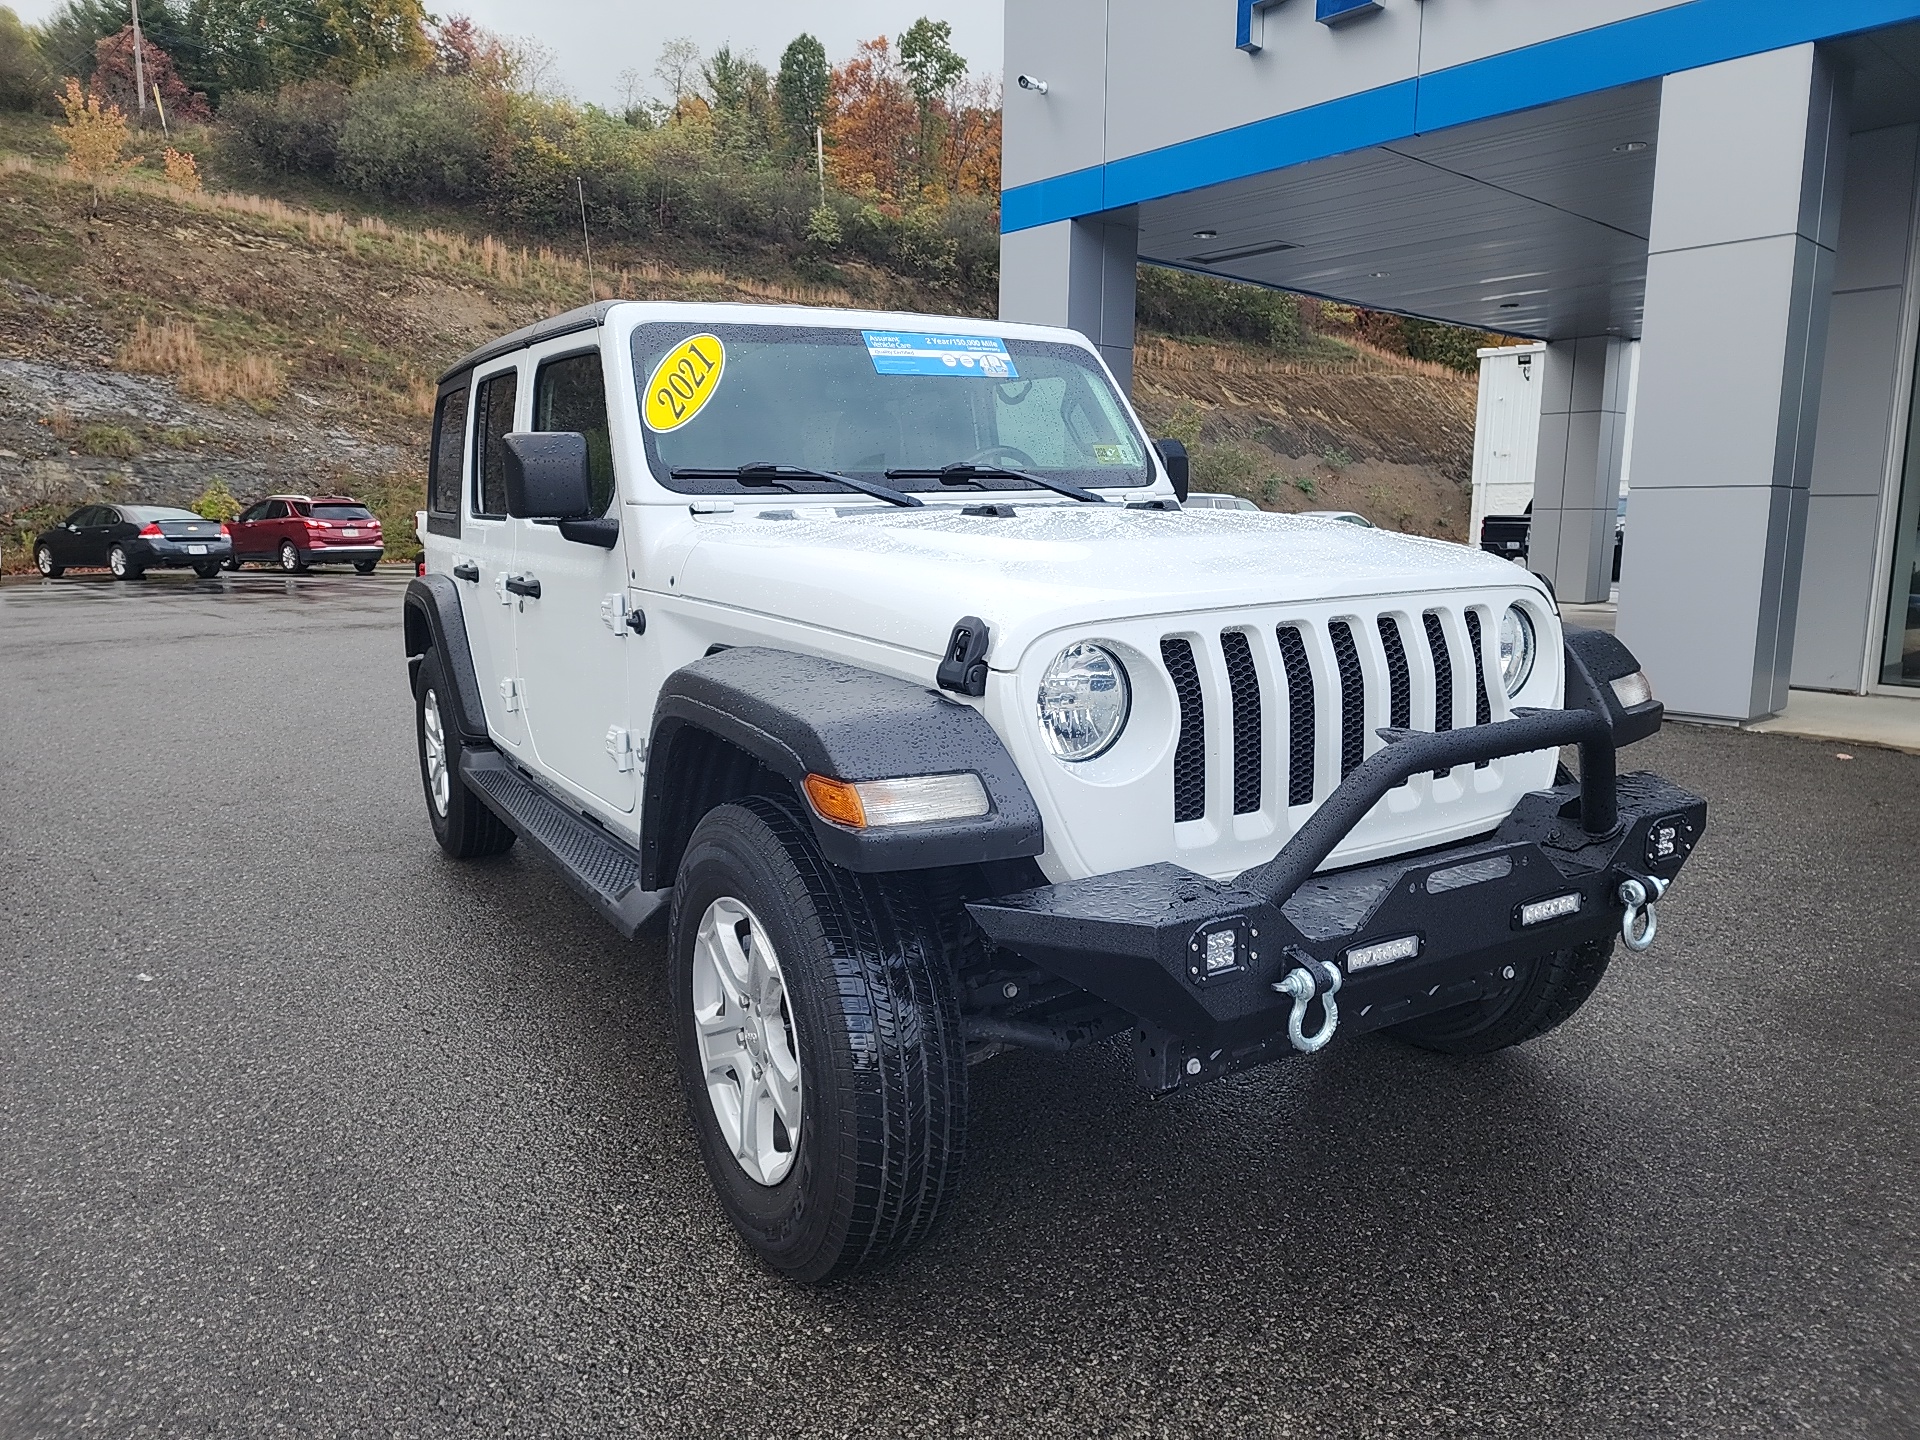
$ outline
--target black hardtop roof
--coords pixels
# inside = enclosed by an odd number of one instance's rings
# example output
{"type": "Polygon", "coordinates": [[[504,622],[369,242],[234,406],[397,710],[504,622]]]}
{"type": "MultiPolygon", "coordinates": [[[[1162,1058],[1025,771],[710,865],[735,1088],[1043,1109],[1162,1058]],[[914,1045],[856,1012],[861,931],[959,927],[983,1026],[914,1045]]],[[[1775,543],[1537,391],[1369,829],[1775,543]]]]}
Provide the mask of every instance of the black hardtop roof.
{"type": "Polygon", "coordinates": [[[576,308],[526,326],[493,340],[469,353],[442,373],[438,383],[444,384],[455,376],[480,364],[556,337],[597,327],[603,323],[607,314],[619,301],[607,300],[576,308]]]}

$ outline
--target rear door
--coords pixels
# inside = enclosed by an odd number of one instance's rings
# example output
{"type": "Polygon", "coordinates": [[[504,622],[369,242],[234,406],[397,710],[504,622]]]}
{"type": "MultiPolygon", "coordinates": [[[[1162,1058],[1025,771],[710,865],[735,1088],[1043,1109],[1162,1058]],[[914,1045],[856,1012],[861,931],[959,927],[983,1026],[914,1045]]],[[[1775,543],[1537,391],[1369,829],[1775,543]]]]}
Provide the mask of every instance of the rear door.
{"type": "MultiPolygon", "coordinates": [[[[627,580],[623,545],[618,539],[611,549],[567,539],[555,523],[515,519],[515,569],[526,582],[537,582],[540,593],[515,608],[516,652],[525,691],[528,725],[539,763],[585,793],[627,812],[635,808],[638,750],[627,709],[627,651],[635,639],[625,623],[627,580]]],[[[592,476],[592,515],[619,517],[620,507],[608,420],[608,401],[599,349],[581,349],[577,335],[534,352],[530,429],[584,434],[592,476]]]]}
{"type": "Polygon", "coordinates": [[[515,664],[515,619],[523,598],[507,587],[515,575],[515,530],[506,513],[504,436],[519,427],[521,411],[518,361],[509,361],[476,373],[468,509],[462,524],[462,550],[479,573],[477,591],[463,590],[464,614],[491,731],[496,741],[518,752],[527,738],[523,682],[515,664]]]}
{"type": "Polygon", "coordinates": [[[80,564],[90,566],[104,566],[107,562],[108,552],[113,539],[118,538],[125,527],[120,513],[112,506],[95,506],[90,510],[87,521],[83,525],[79,536],[80,564]]]}

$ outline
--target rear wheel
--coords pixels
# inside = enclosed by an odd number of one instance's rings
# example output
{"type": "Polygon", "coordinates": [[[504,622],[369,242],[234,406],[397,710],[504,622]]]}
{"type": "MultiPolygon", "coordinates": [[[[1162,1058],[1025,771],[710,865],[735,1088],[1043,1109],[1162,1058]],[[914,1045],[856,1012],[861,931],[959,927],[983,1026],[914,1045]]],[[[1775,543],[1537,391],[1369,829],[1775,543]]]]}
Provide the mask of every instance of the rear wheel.
{"type": "Polygon", "coordinates": [[[207,579],[217,578],[221,570],[221,562],[216,560],[196,562],[193,567],[196,573],[200,578],[207,579]]]}
{"type": "Polygon", "coordinates": [[[376,567],[377,561],[356,562],[354,567],[357,573],[364,576],[372,574],[376,567]]]}
{"type": "Polygon", "coordinates": [[[672,905],[669,985],[683,1087],[717,1198],[742,1237],[771,1267],[801,1281],[817,1281],[897,1256],[926,1239],[957,1194],[965,1128],[966,1070],[954,974],[935,915],[917,888],[901,877],[856,875],[825,862],[804,822],[785,805],[758,798],[716,807],[696,827],[677,875],[672,905]]]}
{"type": "Polygon", "coordinates": [[[1422,1048],[1455,1055],[1483,1055],[1537,1038],[1565,1022],[1592,994],[1609,965],[1614,940],[1610,936],[1548,954],[1516,969],[1514,981],[1480,999],[1389,1028],[1390,1034],[1422,1048]]]}
{"type": "Polygon", "coordinates": [[[56,563],[49,547],[43,545],[36,549],[36,565],[40,574],[46,577],[55,578],[63,574],[65,567],[56,563]]]}
{"type": "Polygon", "coordinates": [[[278,552],[279,565],[284,573],[301,573],[307,569],[307,563],[294,543],[289,540],[282,542],[278,552]]]}
{"type": "Polygon", "coordinates": [[[135,562],[123,546],[116,544],[111,547],[108,556],[109,569],[117,580],[137,580],[143,577],[144,567],[135,562]]]}
{"type": "Polygon", "coordinates": [[[243,562],[237,554],[226,557],[222,564],[227,570],[236,572],[240,570],[243,562]]]}
{"type": "Polygon", "coordinates": [[[429,650],[422,661],[416,684],[416,727],[422,783],[436,840],[448,854],[459,860],[502,853],[513,845],[516,834],[467,788],[460,774],[461,740],[440,700],[448,691],[437,651],[429,650]]]}

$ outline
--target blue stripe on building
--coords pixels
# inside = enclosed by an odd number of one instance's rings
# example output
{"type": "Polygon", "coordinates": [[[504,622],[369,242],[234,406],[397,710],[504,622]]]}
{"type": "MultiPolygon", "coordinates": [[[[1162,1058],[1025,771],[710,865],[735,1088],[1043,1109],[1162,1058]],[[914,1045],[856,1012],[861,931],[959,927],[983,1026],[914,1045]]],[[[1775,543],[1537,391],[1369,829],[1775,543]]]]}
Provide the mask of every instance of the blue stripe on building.
{"type": "Polygon", "coordinates": [[[1792,45],[1830,39],[1920,18],[1920,0],[1693,0],[1677,6],[1486,58],[1002,192],[1002,230],[1011,232],[1158,199],[1424,133],[1792,45]]]}

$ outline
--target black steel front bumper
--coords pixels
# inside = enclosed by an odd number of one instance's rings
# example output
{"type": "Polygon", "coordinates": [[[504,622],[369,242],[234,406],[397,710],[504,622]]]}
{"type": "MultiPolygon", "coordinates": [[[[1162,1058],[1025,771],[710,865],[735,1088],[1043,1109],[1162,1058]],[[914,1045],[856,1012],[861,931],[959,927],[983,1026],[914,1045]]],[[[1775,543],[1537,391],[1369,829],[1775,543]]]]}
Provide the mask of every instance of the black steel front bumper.
{"type": "Polygon", "coordinates": [[[992,942],[1132,1015],[1140,1024],[1143,1079],[1151,1090],[1169,1089],[1288,1053],[1293,1000],[1275,987],[1294,968],[1339,967],[1339,1033],[1365,1032],[1475,999],[1507,982],[1509,968],[1621,930],[1623,882],[1636,879],[1653,895],[1678,872],[1705,828],[1705,800],[1649,773],[1615,776],[1615,727],[1597,704],[1593,709],[1524,712],[1513,720],[1439,734],[1383,730],[1390,743],[1358,767],[1270,863],[1218,882],[1166,862],[973,903],[967,908],[992,942]],[[1470,842],[1328,873],[1315,871],[1387,792],[1415,774],[1572,744],[1581,746],[1581,780],[1526,796],[1492,835],[1470,842]]]}

